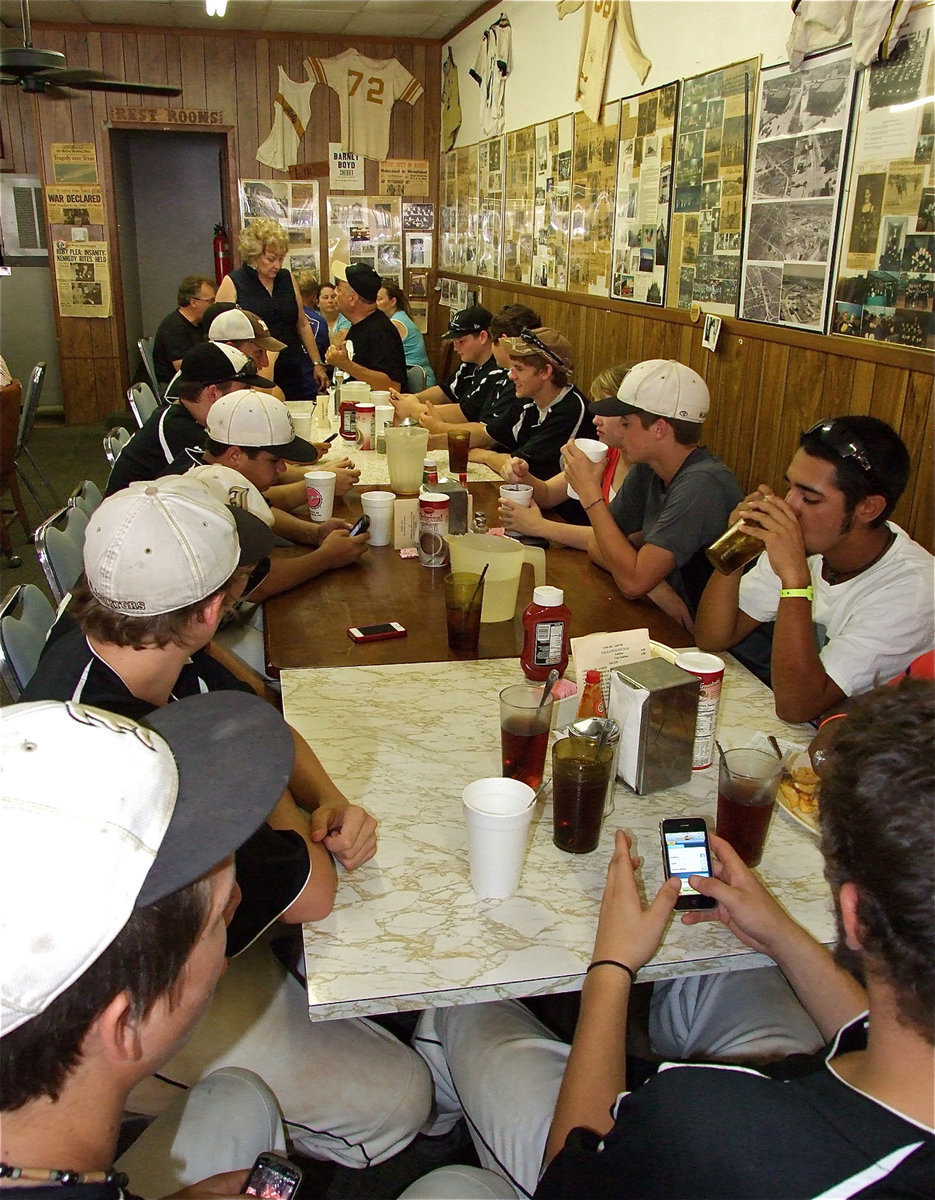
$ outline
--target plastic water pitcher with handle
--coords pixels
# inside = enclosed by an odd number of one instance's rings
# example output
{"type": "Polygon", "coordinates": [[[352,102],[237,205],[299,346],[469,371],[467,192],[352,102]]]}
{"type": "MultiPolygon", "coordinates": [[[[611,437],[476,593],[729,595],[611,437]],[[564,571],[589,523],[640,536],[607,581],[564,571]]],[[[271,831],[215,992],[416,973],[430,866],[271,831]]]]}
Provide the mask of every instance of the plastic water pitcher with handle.
{"type": "Polygon", "coordinates": [[[482,624],[511,620],[515,613],[521,570],[524,562],[533,566],[535,586],[545,584],[545,556],[543,548],[525,546],[509,538],[473,533],[459,535],[446,535],[450,550],[452,572],[465,572],[479,574],[487,564],[481,620],[482,624]]]}

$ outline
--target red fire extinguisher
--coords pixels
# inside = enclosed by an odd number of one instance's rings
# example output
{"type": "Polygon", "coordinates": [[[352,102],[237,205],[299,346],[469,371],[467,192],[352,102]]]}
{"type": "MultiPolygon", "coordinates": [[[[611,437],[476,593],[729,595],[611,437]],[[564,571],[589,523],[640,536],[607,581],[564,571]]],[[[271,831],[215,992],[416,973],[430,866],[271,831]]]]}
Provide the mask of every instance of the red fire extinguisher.
{"type": "Polygon", "coordinates": [[[216,283],[219,287],[223,279],[232,270],[232,261],[229,243],[223,224],[217,223],[214,229],[215,234],[213,243],[216,283]]]}

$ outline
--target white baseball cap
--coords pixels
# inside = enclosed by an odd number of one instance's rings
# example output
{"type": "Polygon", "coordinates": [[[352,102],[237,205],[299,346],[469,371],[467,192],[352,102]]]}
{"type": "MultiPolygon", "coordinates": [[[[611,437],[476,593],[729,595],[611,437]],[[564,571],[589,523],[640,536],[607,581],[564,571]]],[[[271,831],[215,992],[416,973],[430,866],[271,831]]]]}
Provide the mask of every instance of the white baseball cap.
{"type": "Polygon", "coordinates": [[[312,463],[318,460],[318,451],[311,443],[295,435],[290,414],[283,403],[265,394],[250,390],[241,390],[220,398],[210,407],[206,427],[210,439],[222,445],[262,449],[299,463],[312,463]]]}
{"type": "Polygon", "coordinates": [[[651,359],[635,364],[622,380],[617,395],[623,406],[620,416],[637,411],[643,411],[671,419],[679,419],[700,424],[706,418],[710,405],[710,395],[706,383],[696,371],[675,360],[651,359]]]}
{"type": "Polygon", "coordinates": [[[274,519],[271,507],[256,487],[239,472],[220,463],[198,465],[185,473],[185,478],[196,480],[210,491],[212,495],[222,503],[232,508],[245,510],[260,520],[268,527],[272,527],[274,519]]]}
{"type": "Polygon", "coordinates": [[[231,510],[213,496],[204,485],[183,475],[136,482],[105,500],[92,514],[85,533],[84,562],[89,589],[103,605],[128,615],[142,617],[171,612],[204,599],[224,585],[240,562],[241,550],[237,524],[231,510]]]}
{"type": "Polygon", "coordinates": [[[133,914],[195,881],[239,847],[261,825],[286,787],[294,756],[293,739],[281,717],[261,698],[232,690],[187,698],[154,711],[144,724],[88,706],[50,701],[9,706],[0,710],[0,742],[4,763],[0,806],[0,840],[5,852],[0,878],[0,1034],[6,1034],[41,1013],[100,957],[133,914]]]}
{"type": "Polygon", "coordinates": [[[216,315],[208,328],[208,341],[213,342],[255,341],[261,349],[278,352],[286,349],[286,344],[271,336],[268,326],[257,316],[241,308],[235,307],[216,315]]]}

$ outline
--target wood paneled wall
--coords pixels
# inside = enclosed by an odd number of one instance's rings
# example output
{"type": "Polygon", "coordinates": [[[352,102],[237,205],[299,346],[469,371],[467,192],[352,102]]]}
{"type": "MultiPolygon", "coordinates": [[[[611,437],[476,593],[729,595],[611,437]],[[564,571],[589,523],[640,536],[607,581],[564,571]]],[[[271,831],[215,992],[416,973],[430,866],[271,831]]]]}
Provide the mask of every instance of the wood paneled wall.
{"type": "MultiPolygon", "coordinates": [[[[32,27],[37,45],[65,53],[69,68],[87,67],[117,78],[178,85],[183,89],[179,98],[138,97],[117,93],[72,93],[69,100],[33,99],[13,88],[0,88],[6,168],[52,180],[49,146],[52,142],[95,141],[101,181],[105,187],[116,315],[108,319],[57,318],[66,419],[71,423],[95,423],[123,405],[129,374],[138,364],[126,362],[108,126],[108,111],[117,106],[221,109],[228,134],[232,222],[236,228],[236,178],[284,178],[256,161],[255,151],[270,129],[280,64],[294,81],[306,78],[302,61],[308,56],[330,57],[353,45],[370,58],[397,58],[423,85],[425,93],[413,106],[398,101],[392,113],[389,157],[429,160],[431,199],[436,203],[440,131],[440,44],[422,40],[341,39],[229,32],[215,35],[194,31],[108,26],[36,25],[32,27]]],[[[329,141],[340,141],[339,101],[335,92],[320,84],[313,92],[310,124],[299,150],[300,162],[324,162],[329,141]]],[[[365,181],[369,194],[377,194],[378,164],[367,159],[365,181]]],[[[184,189],[185,179],[169,179],[165,186],[184,189]]],[[[327,176],[321,186],[323,228],[327,176]]]]}
{"type": "Polygon", "coordinates": [[[931,354],[836,336],[821,336],[725,317],[716,353],[701,346],[703,320],[693,325],[687,312],[552,293],[477,279],[485,306],[494,312],[505,303],[525,303],[540,313],[545,325],[555,327],[567,336],[576,352],[575,382],[585,391],[598,371],[618,361],[673,357],[693,368],[706,379],[713,398],[702,441],[733,469],[746,492],[762,481],[779,489],[801,432],[823,417],[852,413],[871,415],[887,421],[901,434],[912,455],[913,471],[905,493],[895,511],[893,519],[930,550],[935,549],[935,508],[933,504],[933,366],[931,354]]]}

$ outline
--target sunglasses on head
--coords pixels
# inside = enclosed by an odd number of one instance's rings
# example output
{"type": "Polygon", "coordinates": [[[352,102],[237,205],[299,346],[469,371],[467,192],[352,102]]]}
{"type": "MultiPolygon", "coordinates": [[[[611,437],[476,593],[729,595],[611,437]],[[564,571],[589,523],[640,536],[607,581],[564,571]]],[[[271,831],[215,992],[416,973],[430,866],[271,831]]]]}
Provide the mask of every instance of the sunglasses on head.
{"type": "Polygon", "coordinates": [[[866,474],[873,474],[873,467],[865,448],[859,440],[836,429],[834,420],[824,420],[817,423],[806,432],[806,437],[817,436],[820,441],[828,446],[842,459],[853,459],[866,474]]]}
{"type": "Polygon", "coordinates": [[[546,357],[549,361],[558,366],[564,371],[568,371],[568,364],[563,358],[550,348],[533,332],[529,330],[525,330],[519,334],[519,339],[525,343],[532,346],[546,357]]]}

